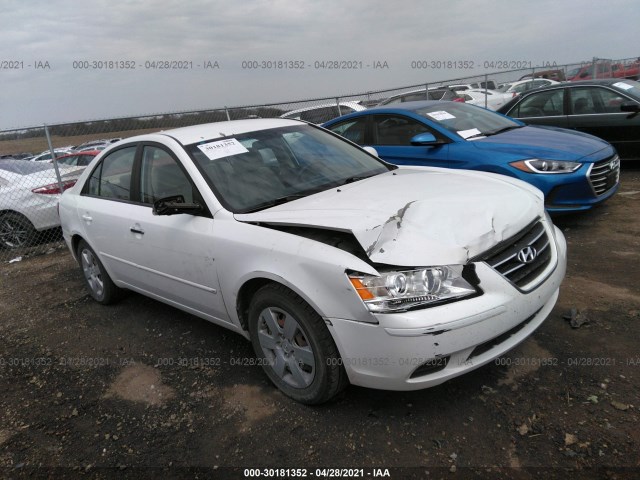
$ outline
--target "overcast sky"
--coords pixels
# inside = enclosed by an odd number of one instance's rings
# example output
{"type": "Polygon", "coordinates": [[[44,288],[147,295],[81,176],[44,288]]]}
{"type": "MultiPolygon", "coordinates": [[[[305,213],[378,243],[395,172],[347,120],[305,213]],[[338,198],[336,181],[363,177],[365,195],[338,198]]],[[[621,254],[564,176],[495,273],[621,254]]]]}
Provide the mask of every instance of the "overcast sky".
{"type": "Polygon", "coordinates": [[[243,0],[239,1],[105,0],[0,0],[2,20],[0,35],[0,129],[70,121],[276,102],[340,95],[448,79],[494,71],[485,62],[515,62],[534,66],[547,62],[560,64],[585,61],[591,58],[624,58],[640,56],[640,11],[637,0],[522,0],[427,1],[423,0],[243,0]],[[301,62],[305,69],[247,69],[247,62],[301,62]],[[412,68],[412,61],[444,62],[471,61],[474,68],[447,69],[445,62],[428,69],[412,68]],[[132,62],[136,69],[78,68],[102,61],[132,62]],[[152,64],[161,60],[183,61],[184,70],[158,70],[152,64]],[[355,70],[326,70],[328,60],[350,61],[355,70]]]}

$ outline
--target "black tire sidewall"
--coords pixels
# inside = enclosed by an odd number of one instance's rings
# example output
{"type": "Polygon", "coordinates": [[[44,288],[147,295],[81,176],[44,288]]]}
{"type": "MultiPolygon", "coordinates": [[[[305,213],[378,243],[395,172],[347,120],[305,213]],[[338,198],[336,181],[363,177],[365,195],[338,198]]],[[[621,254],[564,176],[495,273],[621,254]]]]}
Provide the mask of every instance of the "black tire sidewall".
{"type": "Polygon", "coordinates": [[[82,270],[83,278],[92,298],[102,304],[108,304],[114,301],[117,288],[113,283],[105,268],[93,249],[88,245],[86,241],[82,240],[78,243],[77,252],[78,261],[82,270]],[[86,250],[91,253],[100,271],[103,284],[103,291],[101,296],[96,295],[96,294],[90,286],[84,272],[82,261],[82,252],[86,250]]]}
{"type": "Polygon", "coordinates": [[[19,223],[25,227],[28,231],[27,238],[24,244],[16,246],[15,245],[11,246],[4,243],[1,243],[2,248],[9,250],[21,248],[26,247],[33,245],[37,236],[37,231],[33,225],[26,217],[19,213],[8,212],[0,216],[0,221],[1,221],[7,218],[10,218],[17,223],[19,223]]]}
{"type": "Polygon", "coordinates": [[[268,284],[256,293],[249,308],[249,331],[253,348],[257,357],[262,360],[262,367],[270,379],[283,393],[297,401],[308,404],[320,403],[327,400],[330,387],[330,369],[340,368],[339,359],[326,348],[327,336],[333,341],[328,330],[321,317],[316,313],[294,293],[268,284]],[[309,343],[314,354],[315,366],[315,375],[311,385],[302,389],[294,388],[286,383],[276,374],[268,363],[258,339],[257,333],[260,313],[265,309],[271,307],[284,310],[295,318],[309,343]]]}

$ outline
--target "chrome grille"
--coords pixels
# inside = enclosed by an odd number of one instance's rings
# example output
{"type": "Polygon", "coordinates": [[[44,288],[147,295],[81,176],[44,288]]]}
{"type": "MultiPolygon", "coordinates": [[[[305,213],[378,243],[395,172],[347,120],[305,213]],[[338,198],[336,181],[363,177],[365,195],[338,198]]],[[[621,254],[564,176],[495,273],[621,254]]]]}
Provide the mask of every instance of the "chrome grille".
{"type": "Polygon", "coordinates": [[[602,195],[615,186],[619,182],[620,168],[620,160],[618,155],[614,155],[614,156],[602,161],[593,164],[589,173],[589,181],[594,192],[598,196],[602,195]]]}
{"type": "Polygon", "coordinates": [[[532,288],[542,281],[541,275],[551,261],[552,255],[549,238],[543,224],[539,221],[536,221],[511,238],[495,247],[485,254],[481,259],[515,285],[522,289],[533,282],[539,280],[532,288]]]}

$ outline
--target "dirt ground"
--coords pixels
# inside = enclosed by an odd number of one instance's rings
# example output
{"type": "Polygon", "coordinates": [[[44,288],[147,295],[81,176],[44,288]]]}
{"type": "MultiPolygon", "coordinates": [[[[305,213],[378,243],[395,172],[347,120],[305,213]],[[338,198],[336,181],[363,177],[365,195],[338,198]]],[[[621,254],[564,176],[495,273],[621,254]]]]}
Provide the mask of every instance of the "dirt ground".
{"type": "Polygon", "coordinates": [[[0,477],[127,478],[191,477],[208,478],[258,478],[257,471],[265,478],[357,478],[389,473],[390,478],[640,478],[640,169],[624,169],[620,192],[604,206],[585,214],[556,218],[569,243],[569,268],[557,306],[542,327],[523,344],[494,363],[435,388],[406,394],[349,387],[337,400],[317,408],[300,405],[279,394],[257,365],[253,367],[251,345],[238,335],[134,293],[116,305],[107,307],[92,302],[83,286],[80,270],[64,248],[0,267],[0,477]],[[576,329],[562,316],[573,308],[578,309],[576,329]],[[279,473],[268,468],[304,469],[279,473]],[[355,471],[317,470],[351,468],[355,471]]]}

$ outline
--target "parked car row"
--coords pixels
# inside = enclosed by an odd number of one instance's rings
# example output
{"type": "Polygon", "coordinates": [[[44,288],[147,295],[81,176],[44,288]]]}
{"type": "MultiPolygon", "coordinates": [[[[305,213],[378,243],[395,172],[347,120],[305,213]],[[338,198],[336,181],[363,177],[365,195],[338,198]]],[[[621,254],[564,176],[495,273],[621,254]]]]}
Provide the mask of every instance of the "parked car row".
{"type": "Polygon", "coordinates": [[[28,245],[41,230],[60,224],[66,244],[78,262],[91,296],[102,305],[117,301],[124,289],[136,291],[225,327],[249,339],[268,378],[281,392],[302,403],[315,404],[330,400],[348,384],[393,390],[413,390],[434,386],[486,364],[524,340],[542,324],[555,305],[566,268],[566,242],[548,214],[586,211],[614,196],[619,187],[620,157],[633,158],[636,119],[640,113],[640,84],[627,80],[564,83],[532,76],[498,91],[473,88],[427,88],[397,94],[368,109],[362,102],[329,103],[287,112],[279,119],[242,120],[195,126],[133,137],[112,145],[102,140],[80,145],[55,157],[61,179],[47,161],[0,160],[0,244],[7,249],[28,245]],[[593,130],[603,115],[614,115],[611,143],[578,130],[593,130]],[[571,130],[540,125],[560,117],[571,130]]]}
{"type": "Polygon", "coordinates": [[[380,106],[325,122],[324,127],[363,147],[373,147],[381,158],[391,163],[403,165],[441,167],[492,172],[520,179],[538,188],[545,195],[545,208],[552,213],[573,212],[589,209],[613,196],[618,188],[620,161],[615,149],[608,143],[598,138],[569,130],[534,127],[475,106],[451,102],[413,102],[390,107],[380,106]]]}
{"type": "MultiPolygon", "coordinates": [[[[539,327],[554,306],[566,267],[566,242],[547,213],[584,211],[612,198],[619,186],[620,161],[615,149],[604,140],[572,130],[533,126],[465,102],[431,100],[393,102],[366,109],[361,105],[319,127],[308,121],[285,119],[242,120],[195,126],[130,138],[97,155],[60,198],[59,210],[64,240],[79,263],[91,296],[101,304],[116,302],[124,289],[139,292],[235,331],[249,340],[267,376],[280,391],[301,403],[316,404],[331,399],[348,384],[393,390],[412,390],[436,385],[483,365],[517,345],[539,327]],[[383,358],[376,364],[343,360],[383,358]],[[400,362],[409,356],[420,361],[400,362]]],[[[60,168],[72,168],[74,153],[58,160],[60,168]]],[[[342,111],[343,105],[326,104],[323,108],[342,111]]],[[[293,116],[317,110],[300,108],[293,116]]],[[[510,102],[538,93],[535,89],[510,102]]]]}

